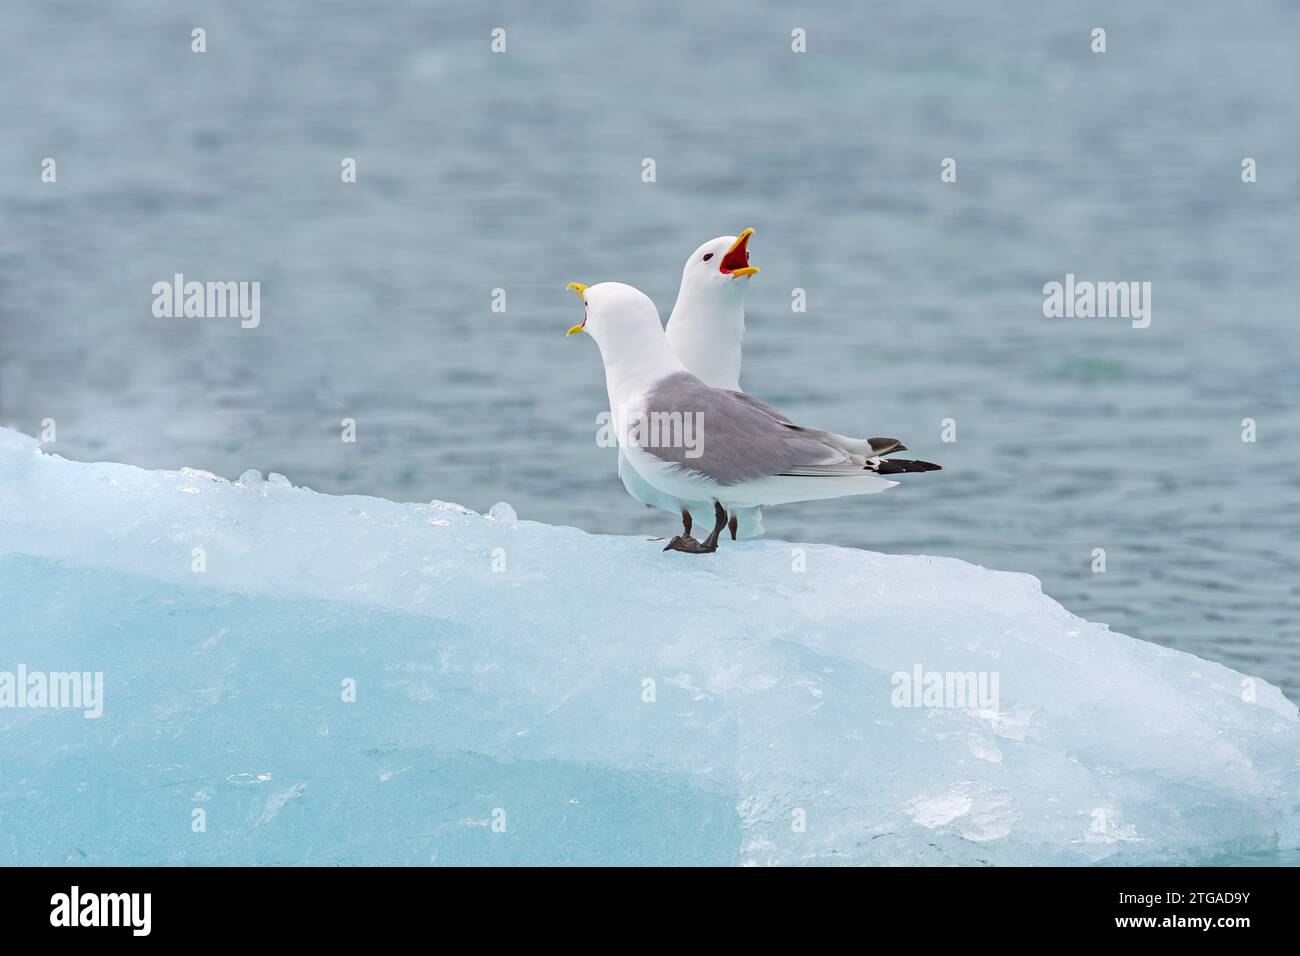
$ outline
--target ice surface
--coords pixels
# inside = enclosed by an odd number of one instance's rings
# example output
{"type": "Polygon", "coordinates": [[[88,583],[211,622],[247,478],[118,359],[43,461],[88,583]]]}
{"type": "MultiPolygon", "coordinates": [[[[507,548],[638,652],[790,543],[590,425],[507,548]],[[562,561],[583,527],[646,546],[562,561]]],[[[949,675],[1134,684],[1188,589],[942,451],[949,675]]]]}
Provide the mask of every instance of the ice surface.
{"type": "Polygon", "coordinates": [[[456,505],[320,495],[250,471],[233,484],[203,471],[151,472],[121,465],[68,463],[17,432],[0,430],[0,671],[103,671],[103,717],[88,720],[75,709],[0,707],[0,863],[450,863],[981,863],[1196,862],[1273,852],[1300,844],[1300,728],[1295,707],[1273,687],[1196,657],[1125,637],[1073,616],[1041,593],[1037,580],[938,557],[897,556],[774,541],[727,543],[712,557],[660,553],[663,544],[520,521],[506,504],[481,517],[456,505]],[[997,707],[895,707],[896,675],[916,670],[996,677],[997,707]]]}

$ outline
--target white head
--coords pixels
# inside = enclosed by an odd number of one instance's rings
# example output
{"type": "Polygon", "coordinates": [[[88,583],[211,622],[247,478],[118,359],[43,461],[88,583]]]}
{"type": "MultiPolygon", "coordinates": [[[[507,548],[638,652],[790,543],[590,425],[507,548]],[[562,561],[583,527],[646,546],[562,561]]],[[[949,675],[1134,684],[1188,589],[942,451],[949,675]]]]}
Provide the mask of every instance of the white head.
{"type": "Polygon", "coordinates": [[[745,329],[744,296],[750,277],[758,273],[758,268],[749,265],[748,242],[754,230],[745,228],[738,237],[721,237],[702,244],[686,262],[677,301],[668,322],[667,335],[669,343],[686,368],[710,386],[738,390],[742,358],[742,343],[745,329]]]}
{"type": "Polygon", "coordinates": [[[585,306],[583,321],[568,330],[568,335],[585,332],[595,339],[608,370],[616,366],[653,368],[661,371],[668,366],[681,367],[665,338],[657,310],[652,300],[640,290],[622,283],[608,282],[588,286],[575,282],[567,286],[582,298],[585,306]]]}
{"type": "Polygon", "coordinates": [[[688,259],[684,267],[678,302],[688,296],[698,296],[703,304],[709,300],[738,299],[742,297],[749,278],[761,270],[749,265],[748,242],[754,231],[748,227],[738,236],[726,236],[713,239],[701,245],[688,259]]]}

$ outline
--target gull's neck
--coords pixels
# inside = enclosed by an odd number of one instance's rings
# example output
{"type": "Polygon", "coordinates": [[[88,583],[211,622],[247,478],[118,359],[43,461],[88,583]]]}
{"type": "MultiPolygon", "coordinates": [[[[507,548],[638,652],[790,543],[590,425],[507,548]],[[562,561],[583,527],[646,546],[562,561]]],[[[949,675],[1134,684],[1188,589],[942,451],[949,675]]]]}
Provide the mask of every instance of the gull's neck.
{"type": "Polygon", "coordinates": [[[672,349],[687,369],[710,386],[738,391],[742,359],[742,346],[745,329],[744,300],[739,291],[721,296],[700,294],[684,284],[669,319],[666,335],[672,349]]]}
{"type": "Polygon", "coordinates": [[[634,403],[660,381],[669,375],[687,370],[668,343],[657,318],[640,329],[627,328],[612,342],[598,342],[605,368],[611,410],[617,410],[618,406],[634,403]]]}

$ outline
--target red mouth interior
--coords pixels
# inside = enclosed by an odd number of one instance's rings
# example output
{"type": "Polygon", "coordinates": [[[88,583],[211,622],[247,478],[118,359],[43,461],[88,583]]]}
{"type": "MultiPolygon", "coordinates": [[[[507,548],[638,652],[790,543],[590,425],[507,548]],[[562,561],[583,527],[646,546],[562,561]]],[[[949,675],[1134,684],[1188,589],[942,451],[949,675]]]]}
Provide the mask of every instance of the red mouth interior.
{"type": "Polygon", "coordinates": [[[748,267],[749,261],[747,246],[750,237],[747,235],[729,252],[723,257],[720,266],[720,272],[726,274],[731,273],[738,269],[748,267]]]}

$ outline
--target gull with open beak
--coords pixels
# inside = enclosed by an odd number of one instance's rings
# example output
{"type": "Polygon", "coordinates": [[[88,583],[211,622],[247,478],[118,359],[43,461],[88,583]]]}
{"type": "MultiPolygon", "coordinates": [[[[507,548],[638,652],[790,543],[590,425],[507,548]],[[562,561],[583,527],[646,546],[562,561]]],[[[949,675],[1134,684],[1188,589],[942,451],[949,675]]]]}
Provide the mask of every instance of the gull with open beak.
{"type": "MultiPolygon", "coordinates": [[[[749,278],[761,271],[750,264],[748,246],[755,229],[746,228],[737,236],[722,236],[704,243],[691,254],[684,266],[678,296],[667,325],[667,340],[685,367],[710,386],[739,391],[745,321],[744,300],[749,278]]],[[[689,533],[692,509],[696,520],[707,521],[715,517],[712,506],[682,501],[651,486],[628,464],[625,453],[620,448],[617,472],[630,496],[644,505],[682,515],[684,525],[689,533]]],[[[755,537],[763,533],[761,508],[738,509],[729,520],[731,539],[755,537]]]]}
{"type": "Polygon", "coordinates": [[[739,390],[745,322],[744,300],[749,278],[761,270],[749,264],[748,243],[755,230],[747,228],[737,237],[722,237],[703,243],[685,263],[677,300],[667,323],[666,332],[669,343],[688,370],[712,387],[739,390]]]}
{"type": "Polygon", "coordinates": [[[672,539],[665,550],[704,553],[716,550],[719,536],[734,510],[796,501],[824,499],[877,492],[897,484],[882,476],[940,470],[933,462],[884,458],[905,447],[893,438],[854,439],[795,424],[782,413],[739,391],[712,387],[690,372],[669,344],[652,301],[639,290],[620,283],[602,283],[591,287],[572,282],[569,287],[581,296],[585,305],[583,322],[569,329],[569,335],[586,332],[596,340],[605,366],[608,397],[619,444],[629,464],[647,484],[663,494],[691,504],[712,507],[716,519],[712,531],[702,544],[690,536],[690,510],[683,511],[684,533],[672,539]],[[702,440],[697,445],[645,440],[649,434],[641,425],[655,420],[670,422],[696,421],[702,440]]]}

